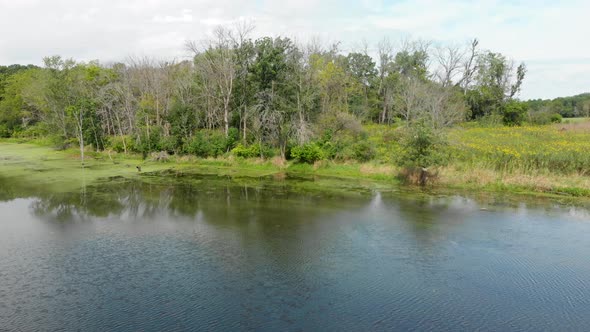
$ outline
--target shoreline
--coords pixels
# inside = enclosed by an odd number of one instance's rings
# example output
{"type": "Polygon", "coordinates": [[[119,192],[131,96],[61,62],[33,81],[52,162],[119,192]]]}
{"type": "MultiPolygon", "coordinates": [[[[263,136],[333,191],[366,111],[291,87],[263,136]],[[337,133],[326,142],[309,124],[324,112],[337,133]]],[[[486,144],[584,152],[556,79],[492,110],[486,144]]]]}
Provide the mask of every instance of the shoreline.
{"type": "Polygon", "coordinates": [[[272,177],[279,179],[287,177],[318,178],[347,182],[360,181],[368,188],[391,189],[401,188],[434,193],[491,193],[521,195],[546,198],[574,200],[584,200],[590,198],[590,178],[577,175],[528,174],[519,172],[500,172],[475,166],[453,165],[438,169],[439,176],[436,182],[424,188],[403,184],[398,178],[399,168],[388,165],[373,163],[339,163],[331,161],[323,161],[313,165],[290,162],[282,162],[276,159],[270,160],[231,158],[202,159],[188,156],[171,156],[168,161],[160,161],[144,160],[138,155],[108,152],[87,152],[84,168],[80,166],[79,152],[74,149],[59,151],[45,145],[28,142],[24,143],[5,140],[0,142],[0,176],[7,178],[21,178],[23,181],[46,184],[50,190],[67,190],[116,177],[122,177],[132,179],[146,174],[162,176],[162,172],[175,172],[181,174],[210,175],[251,178],[272,177]],[[138,172],[135,166],[140,166],[142,170],[138,172]]]}

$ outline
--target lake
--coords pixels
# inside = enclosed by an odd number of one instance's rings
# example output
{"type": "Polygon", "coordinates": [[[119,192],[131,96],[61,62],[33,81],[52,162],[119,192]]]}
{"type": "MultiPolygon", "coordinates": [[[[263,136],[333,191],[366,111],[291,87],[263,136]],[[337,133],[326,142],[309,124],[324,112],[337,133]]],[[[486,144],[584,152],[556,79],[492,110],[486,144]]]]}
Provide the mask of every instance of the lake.
{"type": "Polygon", "coordinates": [[[113,179],[71,192],[47,191],[41,186],[26,186],[13,179],[0,178],[0,331],[177,331],[181,330],[336,331],[403,330],[581,331],[590,329],[590,213],[583,207],[561,205],[552,201],[492,196],[426,195],[413,192],[373,190],[354,185],[327,190],[314,189],[313,179],[238,179],[198,175],[178,177],[145,176],[140,180],[113,179]]]}

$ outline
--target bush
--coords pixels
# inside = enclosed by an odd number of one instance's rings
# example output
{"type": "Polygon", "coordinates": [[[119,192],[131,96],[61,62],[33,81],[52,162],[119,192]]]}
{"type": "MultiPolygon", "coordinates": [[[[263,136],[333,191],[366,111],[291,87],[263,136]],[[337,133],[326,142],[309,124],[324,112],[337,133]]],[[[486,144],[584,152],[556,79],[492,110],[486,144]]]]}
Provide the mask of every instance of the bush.
{"type": "Polygon", "coordinates": [[[206,147],[208,152],[208,157],[217,157],[224,154],[227,150],[227,141],[228,141],[223,132],[213,131],[206,133],[205,138],[206,147]]]}
{"type": "Polygon", "coordinates": [[[208,157],[217,157],[222,155],[228,151],[235,143],[237,139],[236,133],[230,129],[228,137],[226,138],[224,133],[219,131],[200,130],[187,142],[186,142],[183,150],[186,153],[205,158],[208,157]]]}
{"type": "Polygon", "coordinates": [[[240,143],[238,143],[235,148],[231,149],[231,153],[238,157],[245,158],[258,158],[260,157],[269,158],[273,156],[273,150],[265,146],[261,146],[258,144],[254,144],[250,146],[244,146],[240,143]]]}
{"type": "Polygon", "coordinates": [[[228,135],[226,139],[225,145],[226,145],[224,149],[226,151],[231,151],[237,144],[239,142],[240,134],[238,129],[234,127],[230,127],[232,128],[229,128],[228,135]]]}
{"type": "Polygon", "coordinates": [[[529,115],[529,122],[534,125],[546,125],[550,123],[551,123],[551,114],[547,112],[531,112],[529,115]]]}
{"type": "Polygon", "coordinates": [[[37,125],[27,127],[27,128],[23,130],[18,132],[14,132],[13,135],[14,137],[23,138],[40,138],[46,136],[50,131],[48,130],[46,125],[41,124],[37,124],[37,125]]]}
{"type": "Polygon", "coordinates": [[[177,138],[179,137],[171,136],[163,136],[165,137],[161,137],[159,144],[159,150],[161,151],[165,151],[170,154],[174,154],[178,151],[181,146],[181,141],[177,138]]]}
{"type": "Polygon", "coordinates": [[[563,119],[563,118],[559,113],[555,113],[550,116],[550,122],[553,123],[561,123],[563,119]]]}
{"type": "Polygon", "coordinates": [[[0,124],[0,138],[7,138],[11,137],[12,133],[12,131],[4,124],[0,124]]]}
{"type": "Polygon", "coordinates": [[[374,158],[376,154],[375,148],[373,146],[369,141],[365,140],[353,144],[351,147],[353,158],[358,161],[365,162],[370,160],[374,158]]]}
{"type": "Polygon", "coordinates": [[[108,146],[115,151],[119,153],[125,152],[125,146],[126,146],[128,153],[129,151],[133,151],[135,150],[134,145],[134,141],[131,137],[127,136],[113,136],[108,139],[108,146]]]}
{"type": "Polygon", "coordinates": [[[542,111],[538,111],[540,112],[531,112],[529,115],[529,120],[531,124],[538,125],[546,125],[552,123],[561,123],[562,121],[562,116],[558,113],[553,113],[542,111]]]}
{"type": "Polygon", "coordinates": [[[135,152],[141,152],[144,158],[148,156],[150,152],[160,151],[160,144],[161,130],[160,128],[152,127],[149,131],[149,135],[147,129],[142,130],[139,139],[135,142],[134,147],[135,152]]]}
{"type": "Polygon", "coordinates": [[[205,157],[209,156],[209,149],[208,144],[202,132],[197,132],[193,138],[189,141],[185,149],[187,153],[200,157],[205,157]]]}
{"type": "Polygon", "coordinates": [[[253,158],[257,156],[260,156],[260,150],[259,145],[254,145],[247,147],[244,146],[240,143],[238,143],[236,147],[231,150],[232,154],[233,154],[238,157],[247,158],[253,158]]]}
{"type": "Polygon", "coordinates": [[[427,168],[433,166],[438,166],[446,164],[447,160],[445,153],[444,154],[446,142],[443,136],[430,128],[422,124],[416,124],[411,127],[406,129],[402,136],[401,143],[402,151],[397,165],[410,168],[427,168]]]}
{"type": "Polygon", "coordinates": [[[304,145],[292,147],[291,152],[291,157],[299,162],[310,163],[310,164],[325,158],[324,153],[321,147],[316,143],[308,143],[304,145]]]}
{"type": "Polygon", "coordinates": [[[503,118],[502,118],[504,125],[511,126],[520,126],[524,120],[528,110],[527,104],[523,102],[512,100],[506,104],[503,110],[503,118]]]}

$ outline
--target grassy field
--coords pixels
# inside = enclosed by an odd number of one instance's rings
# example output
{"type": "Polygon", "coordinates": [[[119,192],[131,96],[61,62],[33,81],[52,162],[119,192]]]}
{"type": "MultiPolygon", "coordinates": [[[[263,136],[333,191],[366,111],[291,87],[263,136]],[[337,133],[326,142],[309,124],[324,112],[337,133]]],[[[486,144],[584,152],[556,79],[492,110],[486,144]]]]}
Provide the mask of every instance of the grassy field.
{"type": "MultiPolygon", "coordinates": [[[[488,127],[468,126],[454,128],[447,133],[448,144],[447,151],[449,165],[439,168],[438,187],[463,188],[478,190],[544,193],[548,194],[590,197],[590,121],[580,119],[575,122],[543,126],[501,127],[488,127]]],[[[370,139],[377,148],[377,159],[386,164],[396,162],[402,148],[397,144],[395,128],[374,125],[367,128],[371,134],[370,139]]]]}

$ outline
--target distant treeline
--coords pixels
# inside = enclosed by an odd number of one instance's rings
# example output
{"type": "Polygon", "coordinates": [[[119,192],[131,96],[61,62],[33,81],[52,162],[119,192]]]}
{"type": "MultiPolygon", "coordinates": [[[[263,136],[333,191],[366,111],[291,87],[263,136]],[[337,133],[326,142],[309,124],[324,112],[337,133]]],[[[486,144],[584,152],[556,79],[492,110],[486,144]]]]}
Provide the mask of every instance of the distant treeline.
{"type": "Polygon", "coordinates": [[[535,99],[527,101],[528,105],[532,112],[551,113],[557,113],[566,118],[577,117],[590,117],[590,92],[568,97],[561,97],[550,100],[535,99]]]}
{"type": "Polygon", "coordinates": [[[0,137],[51,137],[56,144],[88,146],[146,153],[165,150],[177,154],[187,153],[202,156],[217,155],[236,148],[246,155],[262,155],[267,148],[287,158],[291,148],[313,143],[329,146],[334,157],[348,147],[357,145],[360,152],[368,145],[361,123],[420,125],[437,130],[469,119],[495,119],[509,125],[517,125],[526,120],[527,104],[516,100],[526,72],[524,64],[516,65],[504,55],[480,48],[477,39],[461,47],[437,46],[420,41],[393,43],[385,39],[377,45],[375,54],[369,55],[366,51],[343,53],[337,44],[325,45],[315,41],[302,46],[287,37],[250,39],[251,27],[241,26],[233,29],[219,28],[208,42],[187,42],[186,47],[193,59],[182,61],[158,61],[152,58],[130,58],[124,62],[105,65],[97,61],[84,63],[55,56],[45,58],[43,67],[13,65],[0,68],[0,137]]]}

